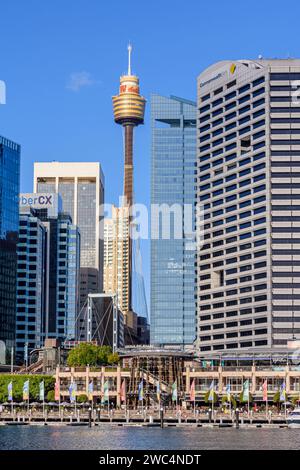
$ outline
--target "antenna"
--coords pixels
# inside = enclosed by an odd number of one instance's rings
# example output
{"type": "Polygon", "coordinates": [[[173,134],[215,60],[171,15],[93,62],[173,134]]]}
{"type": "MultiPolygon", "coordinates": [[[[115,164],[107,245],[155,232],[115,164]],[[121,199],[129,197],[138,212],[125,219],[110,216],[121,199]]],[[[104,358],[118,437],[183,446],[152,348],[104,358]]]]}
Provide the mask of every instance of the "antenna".
{"type": "Polygon", "coordinates": [[[128,47],[128,74],[130,77],[131,73],[131,58],[132,46],[129,42],[128,47]]]}

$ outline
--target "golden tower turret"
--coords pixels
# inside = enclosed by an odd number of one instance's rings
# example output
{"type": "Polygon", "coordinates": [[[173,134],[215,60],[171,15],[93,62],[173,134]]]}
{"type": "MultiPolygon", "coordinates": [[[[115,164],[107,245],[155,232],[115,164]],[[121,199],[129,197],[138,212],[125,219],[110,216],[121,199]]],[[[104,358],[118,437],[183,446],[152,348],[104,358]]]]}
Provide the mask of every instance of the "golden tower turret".
{"type": "Polygon", "coordinates": [[[140,95],[139,86],[139,78],[131,73],[131,54],[132,48],[130,44],[128,47],[128,74],[120,77],[120,82],[119,95],[112,97],[113,105],[114,119],[116,123],[120,124],[124,127],[125,137],[124,142],[125,140],[124,185],[124,193],[125,203],[132,207],[133,201],[133,129],[134,127],[144,123],[145,98],[140,95]]]}
{"type": "MultiPolygon", "coordinates": [[[[128,70],[127,74],[120,77],[120,81],[119,94],[112,97],[114,117],[115,122],[123,126],[124,130],[124,180],[123,185],[124,205],[129,206],[129,214],[131,214],[130,209],[133,204],[133,128],[144,123],[144,116],[146,99],[140,95],[139,84],[139,78],[131,73],[131,57],[132,47],[129,43],[128,48],[128,70]]],[[[128,288],[129,296],[129,310],[132,310],[132,241],[130,236],[128,253],[129,273],[129,284],[128,288]]],[[[129,215],[129,223],[131,223],[131,216],[129,215]]]]}

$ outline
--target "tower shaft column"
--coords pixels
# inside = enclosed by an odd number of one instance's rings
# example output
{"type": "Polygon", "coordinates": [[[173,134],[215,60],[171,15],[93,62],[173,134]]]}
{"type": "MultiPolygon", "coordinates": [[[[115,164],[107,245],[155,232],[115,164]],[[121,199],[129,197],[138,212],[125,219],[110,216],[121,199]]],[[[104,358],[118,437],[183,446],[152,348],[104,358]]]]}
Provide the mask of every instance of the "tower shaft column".
{"type": "Polygon", "coordinates": [[[131,227],[131,223],[132,219],[131,214],[131,207],[133,203],[133,134],[134,124],[129,123],[124,125],[125,141],[124,169],[124,190],[125,203],[129,208],[129,229],[128,252],[128,308],[130,312],[132,309],[132,248],[131,227]]]}
{"type": "Polygon", "coordinates": [[[124,124],[125,142],[125,152],[124,159],[125,157],[124,166],[124,195],[126,199],[126,203],[130,208],[133,203],[133,134],[134,124],[124,124]]]}

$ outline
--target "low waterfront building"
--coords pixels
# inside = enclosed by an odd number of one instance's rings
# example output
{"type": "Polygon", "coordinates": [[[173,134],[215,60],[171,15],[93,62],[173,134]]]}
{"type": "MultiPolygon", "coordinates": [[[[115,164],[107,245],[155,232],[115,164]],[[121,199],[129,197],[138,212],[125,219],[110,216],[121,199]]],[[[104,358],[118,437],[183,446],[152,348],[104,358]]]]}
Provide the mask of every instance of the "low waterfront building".
{"type": "Polygon", "coordinates": [[[241,355],[207,357],[195,359],[190,355],[175,350],[143,348],[139,350],[134,349],[120,351],[121,361],[121,366],[96,368],[85,367],[61,368],[56,369],[56,381],[59,387],[60,396],[62,401],[69,397],[69,385],[75,382],[77,386],[76,396],[88,395],[88,385],[93,382],[93,399],[100,402],[104,395],[104,383],[108,385],[109,399],[119,406],[123,403],[134,405],[138,404],[138,392],[139,384],[143,381],[144,391],[144,402],[148,405],[157,404],[157,383],[160,384],[161,396],[164,403],[171,403],[172,386],[176,383],[178,395],[178,402],[187,404],[190,400],[191,385],[194,381],[195,388],[195,398],[198,403],[203,403],[213,380],[214,389],[220,400],[228,394],[226,388],[230,383],[230,392],[237,400],[243,389],[243,384],[249,379],[249,390],[254,401],[258,403],[263,402],[263,383],[267,381],[268,399],[271,402],[284,383],[287,397],[292,400],[300,397],[300,367],[294,354],[263,352],[257,354],[241,355]],[[124,391],[126,391],[126,399],[122,399],[124,391]]]}

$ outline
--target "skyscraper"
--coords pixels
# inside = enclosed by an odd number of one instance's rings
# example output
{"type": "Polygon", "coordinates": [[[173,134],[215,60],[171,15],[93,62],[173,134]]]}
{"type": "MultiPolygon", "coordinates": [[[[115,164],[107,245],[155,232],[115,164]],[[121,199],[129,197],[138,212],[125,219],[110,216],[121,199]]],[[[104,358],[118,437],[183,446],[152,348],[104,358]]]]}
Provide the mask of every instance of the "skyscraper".
{"type": "MultiPolygon", "coordinates": [[[[128,70],[127,74],[120,77],[120,83],[119,94],[113,97],[113,109],[115,122],[123,126],[124,130],[124,193],[124,205],[129,207],[129,219],[131,215],[131,207],[133,203],[133,133],[134,127],[144,123],[145,99],[140,95],[139,86],[139,78],[131,73],[131,47],[129,44],[128,49],[128,70]]],[[[128,250],[128,311],[132,311],[132,241],[129,235],[128,250]]]]}
{"type": "Polygon", "coordinates": [[[16,247],[18,231],[18,224],[19,212],[18,203],[20,179],[20,146],[12,141],[0,136],[0,341],[4,341],[7,351],[14,347],[15,337],[15,321],[16,299],[16,247]]]}
{"type": "MultiPolygon", "coordinates": [[[[195,245],[183,226],[178,239],[174,235],[174,221],[170,219],[171,226],[170,237],[162,239],[162,221],[159,222],[159,233],[155,239],[152,232],[151,248],[151,343],[155,344],[188,346],[193,344],[196,334],[195,270],[195,245]]],[[[152,150],[151,175],[151,205],[166,205],[171,209],[175,203],[183,210],[185,206],[190,210],[192,226],[189,230],[193,231],[195,223],[194,207],[195,201],[196,151],[196,106],[194,102],[173,96],[165,97],[158,95],[152,95],[151,102],[152,150]]],[[[181,217],[179,222],[183,222],[185,217],[181,217]]]]}
{"type": "Polygon", "coordinates": [[[112,205],[112,211],[111,218],[105,218],[104,227],[104,293],[114,294],[117,293],[119,307],[122,312],[128,312],[129,310],[128,284],[129,272],[128,252],[129,236],[129,210],[127,206],[118,208],[112,205]]]}
{"type": "Polygon", "coordinates": [[[46,317],[48,314],[48,309],[49,291],[47,281],[47,229],[37,216],[33,208],[27,207],[24,212],[24,208],[20,208],[19,235],[17,265],[17,291],[16,314],[16,355],[17,361],[23,359],[26,344],[29,350],[42,347],[44,340],[46,317]]]}
{"type": "Polygon", "coordinates": [[[299,266],[300,242],[299,234],[300,206],[300,175],[299,171],[300,141],[300,112],[299,99],[300,59],[281,60],[246,60],[217,62],[198,76],[198,94],[197,137],[198,143],[197,160],[198,164],[197,201],[203,205],[205,224],[204,245],[198,253],[197,269],[198,273],[198,348],[203,352],[230,350],[245,348],[285,348],[290,341],[300,337],[300,270],[299,266]]]}
{"type": "Polygon", "coordinates": [[[18,249],[17,282],[17,305],[16,350],[18,357],[22,359],[26,342],[29,351],[43,346],[45,338],[51,338],[63,340],[74,340],[76,336],[76,319],[79,312],[79,277],[80,255],[80,236],[78,228],[73,224],[70,215],[61,212],[61,204],[60,197],[54,193],[43,193],[35,194],[20,194],[20,223],[18,249]]]}
{"type": "Polygon", "coordinates": [[[34,192],[55,192],[61,195],[63,208],[63,212],[70,214],[74,225],[78,226],[81,238],[80,261],[80,301],[81,307],[86,302],[88,293],[92,293],[103,292],[103,216],[104,190],[104,177],[99,163],[89,162],[55,162],[48,163],[35,163],[34,168],[34,192]]]}

